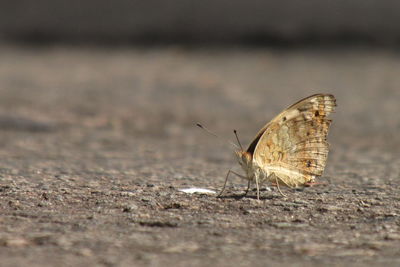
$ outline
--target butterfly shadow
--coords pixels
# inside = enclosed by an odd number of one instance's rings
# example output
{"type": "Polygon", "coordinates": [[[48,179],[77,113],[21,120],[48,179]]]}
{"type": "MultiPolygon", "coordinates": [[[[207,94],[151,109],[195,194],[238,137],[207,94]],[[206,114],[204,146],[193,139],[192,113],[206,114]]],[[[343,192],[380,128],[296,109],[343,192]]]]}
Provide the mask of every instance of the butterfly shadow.
{"type": "MultiPolygon", "coordinates": [[[[252,199],[257,199],[257,195],[255,194],[224,194],[226,195],[218,196],[217,197],[217,198],[224,199],[231,199],[240,200],[245,198],[252,199]]],[[[260,200],[268,200],[282,198],[282,195],[277,195],[274,193],[275,194],[262,195],[264,196],[260,195],[260,200]]],[[[272,193],[271,191],[265,190],[260,190],[261,192],[264,191],[268,191],[268,193],[272,193]]],[[[255,189],[254,192],[256,192],[255,189]]],[[[253,193],[253,190],[252,191],[253,193]]]]}

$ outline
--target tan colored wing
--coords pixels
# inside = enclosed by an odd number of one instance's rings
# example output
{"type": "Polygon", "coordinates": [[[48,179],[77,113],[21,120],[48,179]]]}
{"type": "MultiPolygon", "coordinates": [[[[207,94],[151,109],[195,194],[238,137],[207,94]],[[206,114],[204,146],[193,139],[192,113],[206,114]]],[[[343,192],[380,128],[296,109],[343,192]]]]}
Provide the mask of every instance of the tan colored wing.
{"type": "Polygon", "coordinates": [[[331,121],[326,116],[333,112],[336,105],[336,101],[333,95],[323,94],[316,94],[299,101],[285,110],[276,117],[261,130],[264,132],[258,134],[259,138],[254,150],[253,157],[253,161],[258,165],[276,175],[283,184],[294,187],[311,181],[317,176],[322,175],[326,162],[329,149],[329,145],[326,140],[331,121]]]}

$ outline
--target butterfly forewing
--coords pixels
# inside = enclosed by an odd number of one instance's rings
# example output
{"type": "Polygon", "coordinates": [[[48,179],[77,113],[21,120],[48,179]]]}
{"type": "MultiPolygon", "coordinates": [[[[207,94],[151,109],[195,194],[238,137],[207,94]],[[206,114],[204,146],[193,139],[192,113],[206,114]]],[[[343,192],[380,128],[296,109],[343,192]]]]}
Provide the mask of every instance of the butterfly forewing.
{"type": "Polygon", "coordinates": [[[323,94],[318,94],[306,98],[292,105],[277,116],[260,131],[254,140],[250,145],[247,151],[253,154],[253,161],[262,168],[276,176],[282,183],[294,187],[312,181],[317,176],[322,175],[326,163],[329,146],[326,139],[331,121],[325,117],[333,112],[336,105],[336,101],[333,95],[323,94]]]}

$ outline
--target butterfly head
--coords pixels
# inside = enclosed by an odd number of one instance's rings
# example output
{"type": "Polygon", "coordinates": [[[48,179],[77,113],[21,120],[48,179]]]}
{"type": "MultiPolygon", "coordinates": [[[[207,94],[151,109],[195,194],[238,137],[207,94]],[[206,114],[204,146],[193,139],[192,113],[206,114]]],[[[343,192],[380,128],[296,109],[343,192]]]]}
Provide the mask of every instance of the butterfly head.
{"type": "Polygon", "coordinates": [[[235,152],[236,155],[239,163],[246,172],[249,168],[250,168],[252,159],[252,157],[250,153],[246,151],[242,150],[239,150],[235,152]]]}

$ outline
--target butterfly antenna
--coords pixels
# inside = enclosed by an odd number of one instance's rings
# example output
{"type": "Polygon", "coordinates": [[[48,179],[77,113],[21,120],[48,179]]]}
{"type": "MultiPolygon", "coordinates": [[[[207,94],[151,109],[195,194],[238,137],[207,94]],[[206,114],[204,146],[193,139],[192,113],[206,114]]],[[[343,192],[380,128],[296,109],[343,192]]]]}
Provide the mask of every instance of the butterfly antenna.
{"type": "Polygon", "coordinates": [[[235,130],[234,129],[234,133],[236,137],[238,143],[241,149],[242,151],[243,149],[243,148],[240,141],[238,137],[237,131],[235,130]]]}
{"type": "MultiPolygon", "coordinates": [[[[209,134],[221,140],[221,138],[217,135],[206,128],[206,127],[199,123],[196,123],[197,126],[205,131],[209,134]]],[[[236,144],[228,140],[224,140],[227,141],[231,146],[232,144],[235,148],[239,148],[236,144]]]]}

